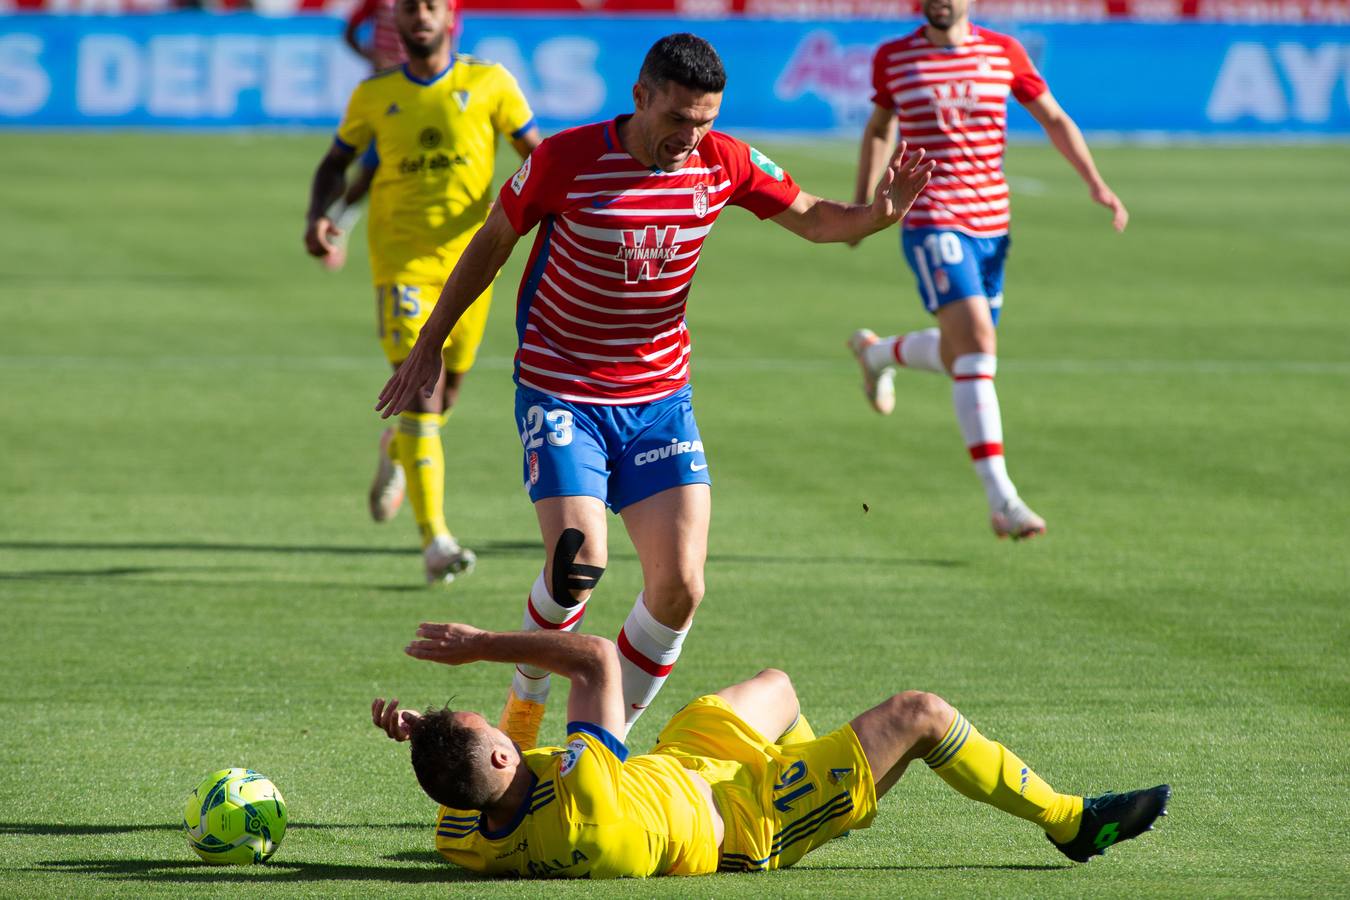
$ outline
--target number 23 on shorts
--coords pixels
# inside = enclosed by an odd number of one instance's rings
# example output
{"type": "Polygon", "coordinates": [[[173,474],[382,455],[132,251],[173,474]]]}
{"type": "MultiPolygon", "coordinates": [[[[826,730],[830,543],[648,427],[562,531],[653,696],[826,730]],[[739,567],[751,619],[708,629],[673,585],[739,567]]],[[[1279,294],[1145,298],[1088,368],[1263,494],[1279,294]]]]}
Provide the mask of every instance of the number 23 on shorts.
{"type": "Polygon", "coordinates": [[[546,440],[551,446],[568,446],[573,440],[572,422],[574,417],[570,411],[563,409],[554,409],[546,411],[540,406],[536,405],[528,408],[522,423],[521,440],[526,450],[541,447],[546,440]]]}

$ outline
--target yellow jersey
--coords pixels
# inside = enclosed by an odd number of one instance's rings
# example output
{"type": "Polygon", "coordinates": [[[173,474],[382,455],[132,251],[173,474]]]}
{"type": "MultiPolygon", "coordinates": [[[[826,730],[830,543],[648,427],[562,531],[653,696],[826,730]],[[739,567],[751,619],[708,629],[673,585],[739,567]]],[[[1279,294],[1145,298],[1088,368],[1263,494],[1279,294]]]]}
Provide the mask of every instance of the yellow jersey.
{"type": "Polygon", "coordinates": [[[520,136],[533,125],[533,115],[514,77],[502,66],[457,53],[443,72],[427,81],[416,78],[403,66],[380,72],[356,86],[336,135],[337,145],[357,153],[373,144],[380,160],[371,188],[367,231],[374,283],[443,283],[460,252],[487,217],[498,135],[520,136]]]}
{"type": "Polygon", "coordinates": [[[588,723],[570,722],[567,747],[526,750],[522,757],[534,780],[530,794],[511,822],[495,832],[483,821],[479,812],[440,807],[436,838],[437,850],[453,863],[479,873],[539,877],[602,878],[708,874],[718,870],[719,851],[707,802],[676,758],[662,755],[629,756],[626,747],[608,731],[588,723]]]}

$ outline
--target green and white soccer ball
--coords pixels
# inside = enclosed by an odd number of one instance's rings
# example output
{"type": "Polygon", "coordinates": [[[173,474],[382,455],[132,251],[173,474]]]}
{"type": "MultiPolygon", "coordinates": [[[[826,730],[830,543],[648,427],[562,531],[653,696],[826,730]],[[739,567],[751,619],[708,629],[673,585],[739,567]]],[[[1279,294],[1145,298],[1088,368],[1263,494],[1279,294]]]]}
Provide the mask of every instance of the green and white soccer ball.
{"type": "Polygon", "coordinates": [[[273,783],[260,773],[245,768],[231,768],[216,772],[206,778],[187,798],[183,824],[190,846],[206,862],[214,864],[250,864],[264,862],[272,856],[283,838],[287,822],[287,811],[284,799],[273,783]]]}

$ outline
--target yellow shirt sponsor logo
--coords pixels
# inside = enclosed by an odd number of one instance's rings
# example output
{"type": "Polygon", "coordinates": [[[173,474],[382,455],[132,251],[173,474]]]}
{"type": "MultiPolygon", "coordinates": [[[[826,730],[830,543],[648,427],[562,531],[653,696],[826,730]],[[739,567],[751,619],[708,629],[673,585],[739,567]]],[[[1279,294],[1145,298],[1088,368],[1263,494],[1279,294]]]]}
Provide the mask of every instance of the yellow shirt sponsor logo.
{"type": "Polygon", "coordinates": [[[485,219],[489,208],[497,140],[501,135],[514,136],[532,123],[532,113],[514,78],[502,66],[459,54],[442,74],[424,82],[410,75],[404,67],[388,70],[362,82],[353,93],[336,139],[360,153],[373,143],[381,161],[372,184],[367,232],[375,283],[437,283],[444,280],[458,255],[485,219]]]}

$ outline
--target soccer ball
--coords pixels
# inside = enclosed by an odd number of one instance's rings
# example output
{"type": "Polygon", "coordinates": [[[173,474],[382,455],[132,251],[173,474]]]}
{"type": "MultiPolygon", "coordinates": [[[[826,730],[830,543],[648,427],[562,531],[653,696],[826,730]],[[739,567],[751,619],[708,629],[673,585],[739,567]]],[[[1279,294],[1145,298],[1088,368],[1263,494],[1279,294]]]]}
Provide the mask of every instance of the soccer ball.
{"type": "Polygon", "coordinates": [[[283,838],[287,822],[285,801],[273,783],[260,773],[245,768],[232,768],[212,773],[187,797],[183,826],[192,849],[206,862],[214,864],[248,864],[264,862],[272,856],[283,838]]]}

